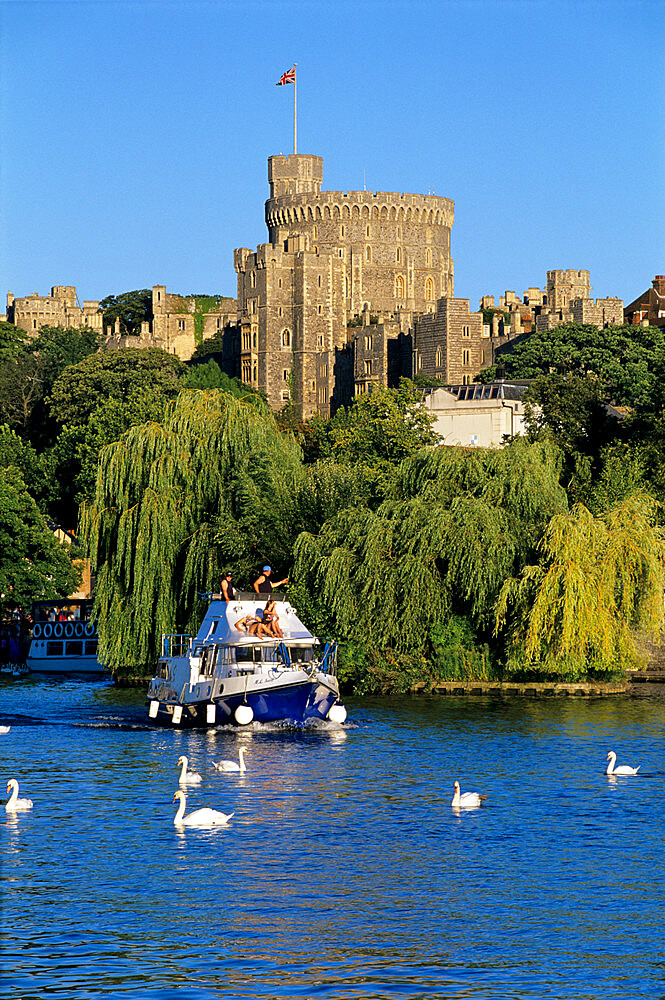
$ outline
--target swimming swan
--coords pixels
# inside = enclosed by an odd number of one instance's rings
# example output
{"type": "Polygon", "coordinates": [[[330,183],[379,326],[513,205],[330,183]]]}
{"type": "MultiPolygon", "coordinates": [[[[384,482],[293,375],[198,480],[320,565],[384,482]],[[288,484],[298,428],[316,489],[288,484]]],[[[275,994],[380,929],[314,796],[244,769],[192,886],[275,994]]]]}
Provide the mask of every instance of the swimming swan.
{"type": "Polygon", "coordinates": [[[179,806],[173,821],[175,825],[180,825],[200,827],[208,827],[226,824],[232,817],[234,813],[227,815],[213,809],[205,807],[197,810],[185,816],[186,795],[181,789],[175,792],[173,801],[179,800],[179,806]]]}
{"type": "Polygon", "coordinates": [[[459,781],[455,781],[454,786],[454,793],[451,805],[454,808],[475,808],[480,807],[482,801],[486,800],[487,796],[479,794],[475,792],[469,792],[461,793],[459,781]]]}
{"type": "Polygon", "coordinates": [[[615,768],[616,756],[613,750],[607,753],[607,760],[609,761],[606,772],[607,775],[637,775],[641,765],[636,768],[626,765],[621,765],[615,768]]]}
{"type": "Polygon", "coordinates": [[[188,771],[188,758],[183,755],[178,760],[178,766],[181,766],[181,770],[179,778],[179,784],[199,784],[203,781],[201,775],[197,773],[188,771]]]}
{"type": "Polygon", "coordinates": [[[0,734],[7,734],[10,732],[11,726],[1,725],[0,728],[0,734]]]}
{"type": "Polygon", "coordinates": [[[31,799],[23,798],[18,798],[19,786],[17,779],[10,779],[7,784],[7,792],[11,792],[10,797],[5,806],[7,812],[23,810],[28,810],[33,808],[33,803],[31,799]]]}
{"type": "Polygon", "coordinates": [[[217,770],[227,772],[242,772],[246,771],[246,766],[244,760],[245,749],[241,746],[238,751],[239,759],[239,764],[231,760],[225,760],[212,764],[217,770]]]}

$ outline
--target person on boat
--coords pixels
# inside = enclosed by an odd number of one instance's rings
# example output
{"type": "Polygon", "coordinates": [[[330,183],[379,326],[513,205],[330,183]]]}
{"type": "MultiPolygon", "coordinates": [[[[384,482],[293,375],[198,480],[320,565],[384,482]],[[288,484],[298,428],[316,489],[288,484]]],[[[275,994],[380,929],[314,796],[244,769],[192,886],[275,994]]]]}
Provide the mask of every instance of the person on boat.
{"type": "Polygon", "coordinates": [[[225,574],[225,575],[221,582],[220,591],[221,589],[222,598],[228,603],[234,599],[235,589],[232,582],[233,578],[231,570],[225,574]]]}
{"type": "Polygon", "coordinates": [[[252,615],[247,615],[235,622],[235,628],[239,631],[249,634],[254,635],[258,638],[264,638],[267,633],[267,631],[261,620],[252,615]]]}
{"type": "Polygon", "coordinates": [[[261,573],[253,585],[254,589],[257,594],[268,594],[288,582],[288,577],[278,582],[273,582],[271,578],[272,569],[270,565],[265,565],[261,573]]]}
{"type": "Polygon", "coordinates": [[[275,603],[271,598],[266,604],[262,614],[262,622],[267,632],[267,634],[276,638],[283,638],[283,634],[279,625],[279,618],[275,611],[275,603]]]}

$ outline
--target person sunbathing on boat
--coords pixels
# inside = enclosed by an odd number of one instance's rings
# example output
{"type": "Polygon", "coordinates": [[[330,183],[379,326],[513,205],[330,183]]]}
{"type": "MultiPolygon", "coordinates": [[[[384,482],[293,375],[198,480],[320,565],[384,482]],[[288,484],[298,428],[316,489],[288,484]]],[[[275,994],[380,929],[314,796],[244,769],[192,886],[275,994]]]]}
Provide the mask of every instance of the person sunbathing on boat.
{"type": "Polygon", "coordinates": [[[276,638],[283,638],[283,634],[279,625],[279,618],[275,611],[275,602],[272,599],[268,600],[262,613],[262,623],[266,630],[267,634],[276,638]]]}
{"type": "Polygon", "coordinates": [[[268,634],[266,627],[261,620],[251,615],[247,615],[235,622],[235,628],[239,631],[262,638],[268,634]]]}

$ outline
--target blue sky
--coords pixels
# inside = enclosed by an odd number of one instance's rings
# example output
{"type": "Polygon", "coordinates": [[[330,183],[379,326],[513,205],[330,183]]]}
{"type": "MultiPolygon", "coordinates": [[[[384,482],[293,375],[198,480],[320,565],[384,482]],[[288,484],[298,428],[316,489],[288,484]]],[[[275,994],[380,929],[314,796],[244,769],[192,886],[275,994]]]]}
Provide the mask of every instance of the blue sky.
{"type": "Polygon", "coordinates": [[[595,296],[618,295],[630,302],[665,270],[665,59],[661,40],[665,17],[658,1],[574,2],[481,0],[327,3],[290,0],[223,2],[0,0],[0,123],[2,127],[0,293],[45,294],[54,284],[75,284],[82,300],[162,283],[175,292],[236,294],[233,248],[266,242],[267,156],[292,150],[292,87],[275,87],[279,74],[298,62],[298,151],[324,156],[324,188],[434,192],[456,202],[452,240],[456,294],[477,306],[479,296],[543,285],[548,268],[589,268],[595,296]]]}

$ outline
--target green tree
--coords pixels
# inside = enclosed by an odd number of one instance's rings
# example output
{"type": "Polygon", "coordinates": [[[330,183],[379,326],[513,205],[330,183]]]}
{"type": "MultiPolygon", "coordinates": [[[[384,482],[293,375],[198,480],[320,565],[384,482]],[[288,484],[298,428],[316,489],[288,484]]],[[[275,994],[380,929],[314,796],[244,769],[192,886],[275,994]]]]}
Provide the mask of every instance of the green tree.
{"type": "Polygon", "coordinates": [[[78,585],[79,574],[73,565],[68,547],[60,544],[50,530],[29,493],[18,470],[13,466],[0,470],[0,608],[10,605],[29,606],[34,599],[55,599],[72,593],[78,585]]]}
{"type": "MultiPolygon", "coordinates": [[[[533,332],[516,343],[500,349],[498,356],[508,377],[527,379],[554,373],[581,376],[595,376],[607,398],[619,405],[632,405],[647,402],[657,385],[656,368],[663,366],[665,355],[665,336],[658,328],[633,326],[628,324],[612,326],[602,329],[589,324],[566,323],[551,330],[533,332]]],[[[489,381],[496,377],[496,365],[482,372],[483,381],[489,381]]]]}
{"type": "Polygon", "coordinates": [[[112,328],[117,320],[119,320],[121,334],[139,335],[142,322],[149,320],[152,315],[152,292],[149,288],[127,292],[116,295],[110,295],[100,301],[100,307],[103,313],[103,325],[106,330],[112,328]]]}
{"type": "Polygon", "coordinates": [[[656,505],[649,496],[634,494],[597,519],[580,503],[568,513],[553,517],[539,545],[540,562],[524,567],[519,576],[505,580],[497,605],[495,631],[508,630],[508,669],[514,671],[535,671],[572,678],[594,671],[620,670],[640,664],[635,644],[635,630],[643,630],[656,639],[663,626],[663,584],[665,580],[665,536],[657,521],[656,505]]]}
{"type": "Polygon", "coordinates": [[[133,399],[149,393],[156,397],[175,398],[180,390],[180,379],[187,369],[178,357],[158,348],[126,348],[120,351],[110,351],[90,356],[77,364],[64,370],[52,387],[49,401],[51,414],[58,424],[72,426],[84,425],[99,407],[111,398],[129,404],[133,399]]]}

